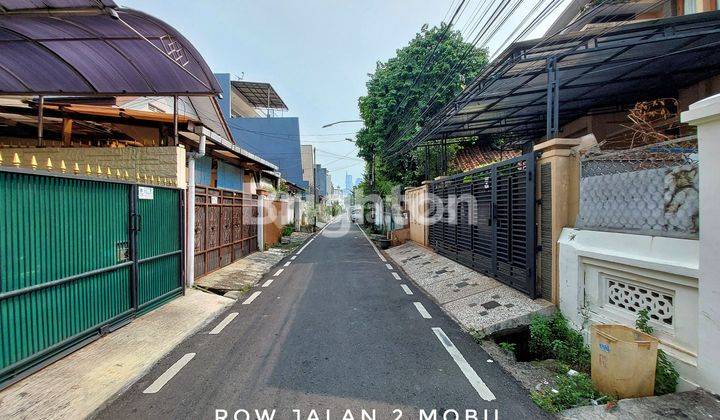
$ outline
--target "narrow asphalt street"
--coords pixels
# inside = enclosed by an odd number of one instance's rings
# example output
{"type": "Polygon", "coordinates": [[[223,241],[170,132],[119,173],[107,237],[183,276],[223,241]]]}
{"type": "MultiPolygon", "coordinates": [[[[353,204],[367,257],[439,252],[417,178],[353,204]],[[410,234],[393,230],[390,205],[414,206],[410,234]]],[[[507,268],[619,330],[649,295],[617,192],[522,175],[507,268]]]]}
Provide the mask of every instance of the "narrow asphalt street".
{"type": "MultiPolygon", "coordinates": [[[[435,408],[439,420],[446,410],[457,410],[460,419],[466,418],[466,409],[477,410],[477,418],[500,418],[540,418],[544,416],[515,381],[501,370],[476,343],[398,271],[384,260],[357,226],[344,219],[327,225],[324,231],[279,264],[251,291],[211,324],[181,344],[122,395],[98,414],[98,418],[223,418],[225,409],[230,420],[238,409],[247,411],[256,419],[254,410],[276,410],[275,419],[342,419],[348,409],[359,420],[363,409],[370,414],[375,409],[377,419],[418,419],[421,408],[431,414],[435,408]]],[[[245,419],[244,411],[236,418],[245,419]]]]}

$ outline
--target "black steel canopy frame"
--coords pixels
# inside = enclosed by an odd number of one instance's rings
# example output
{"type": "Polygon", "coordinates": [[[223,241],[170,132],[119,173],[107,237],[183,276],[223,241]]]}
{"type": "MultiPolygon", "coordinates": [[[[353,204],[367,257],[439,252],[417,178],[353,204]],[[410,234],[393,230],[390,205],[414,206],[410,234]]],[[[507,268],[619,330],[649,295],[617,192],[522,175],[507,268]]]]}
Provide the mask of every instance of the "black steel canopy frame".
{"type": "Polygon", "coordinates": [[[400,148],[396,154],[404,153],[419,145],[431,144],[444,139],[476,136],[482,139],[506,137],[509,145],[517,147],[542,137],[551,138],[560,134],[560,127],[598,108],[630,106],[639,101],[665,96],[675,96],[678,90],[720,73],[720,11],[620,25],[616,28],[568,33],[557,37],[520,42],[512,45],[469,86],[432,118],[416,136],[400,148]]]}

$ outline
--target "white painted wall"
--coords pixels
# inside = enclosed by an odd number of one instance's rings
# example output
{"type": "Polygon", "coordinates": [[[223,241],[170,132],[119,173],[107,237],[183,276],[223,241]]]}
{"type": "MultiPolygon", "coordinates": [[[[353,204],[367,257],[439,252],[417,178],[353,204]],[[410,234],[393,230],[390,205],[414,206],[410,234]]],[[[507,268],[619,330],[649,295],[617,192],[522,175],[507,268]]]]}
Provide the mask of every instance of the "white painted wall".
{"type": "Polygon", "coordinates": [[[374,222],[377,227],[382,227],[383,225],[384,218],[383,205],[381,200],[378,200],[378,201],[374,203],[375,211],[375,218],[374,222]]]}
{"type": "Polygon", "coordinates": [[[591,324],[598,323],[618,323],[634,327],[638,309],[647,307],[662,319],[650,321],[663,348],[673,359],[684,381],[679,385],[681,390],[692,389],[698,382],[698,340],[699,336],[698,307],[698,281],[699,241],[692,240],[564,228],[559,241],[559,307],[575,327],[587,336],[591,324]]]}
{"type": "Polygon", "coordinates": [[[717,171],[720,164],[720,95],[715,95],[690,105],[689,110],[682,113],[681,121],[697,126],[700,163],[700,245],[699,268],[700,272],[699,289],[699,331],[698,356],[699,384],[710,391],[720,394],[720,178],[717,171]]]}

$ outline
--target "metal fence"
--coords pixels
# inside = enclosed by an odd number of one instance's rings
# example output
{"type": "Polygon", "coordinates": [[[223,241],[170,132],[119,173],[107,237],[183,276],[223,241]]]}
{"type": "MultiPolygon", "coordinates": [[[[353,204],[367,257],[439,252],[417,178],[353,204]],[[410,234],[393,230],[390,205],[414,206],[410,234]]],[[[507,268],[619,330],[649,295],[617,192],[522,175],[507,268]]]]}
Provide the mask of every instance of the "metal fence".
{"type": "Polygon", "coordinates": [[[429,214],[439,216],[439,220],[429,226],[428,243],[439,253],[495,278],[533,297],[538,296],[535,275],[535,251],[536,247],[535,226],[535,153],[530,153],[516,158],[433,182],[428,192],[438,200],[430,199],[429,214]]]}
{"type": "Polygon", "coordinates": [[[607,151],[595,150],[586,153],[581,159],[580,203],[576,227],[585,229],[613,231],[648,235],[693,238],[698,238],[700,225],[699,216],[699,167],[697,139],[694,135],[668,141],[620,150],[607,151]]]}
{"type": "Polygon", "coordinates": [[[257,196],[237,191],[200,186],[196,186],[195,221],[195,277],[199,277],[223,267],[257,250],[257,233],[258,202],[257,196]]]}
{"type": "Polygon", "coordinates": [[[29,370],[46,364],[103,333],[129,321],[134,314],[148,310],[182,292],[183,251],[182,190],[155,186],[140,186],[121,181],[112,181],[72,175],[42,173],[29,170],[0,168],[0,308],[0,387],[25,375],[29,370]]]}

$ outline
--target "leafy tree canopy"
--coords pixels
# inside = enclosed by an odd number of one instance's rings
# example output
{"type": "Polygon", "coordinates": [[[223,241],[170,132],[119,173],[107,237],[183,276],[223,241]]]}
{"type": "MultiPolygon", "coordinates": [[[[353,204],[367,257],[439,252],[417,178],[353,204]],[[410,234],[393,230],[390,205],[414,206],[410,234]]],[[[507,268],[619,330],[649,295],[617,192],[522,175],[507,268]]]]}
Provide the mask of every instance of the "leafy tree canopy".
{"type": "Polygon", "coordinates": [[[425,25],[407,46],[397,50],[396,56],[385,62],[378,62],[366,85],[367,95],[359,98],[360,114],[366,125],[358,134],[357,141],[360,157],[366,160],[366,179],[370,177],[373,158],[375,162],[375,189],[385,196],[393,185],[407,186],[421,181],[424,173],[424,155],[418,151],[388,159],[388,152],[394,146],[409,141],[435,113],[448,103],[471,81],[476,77],[487,62],[487,52],[463,41],[460,31],[452,30],[443,25],[428,29],[425,25]]]}

